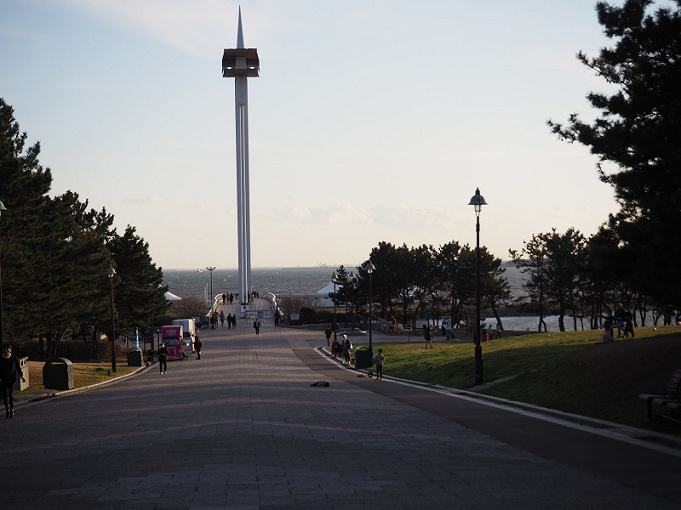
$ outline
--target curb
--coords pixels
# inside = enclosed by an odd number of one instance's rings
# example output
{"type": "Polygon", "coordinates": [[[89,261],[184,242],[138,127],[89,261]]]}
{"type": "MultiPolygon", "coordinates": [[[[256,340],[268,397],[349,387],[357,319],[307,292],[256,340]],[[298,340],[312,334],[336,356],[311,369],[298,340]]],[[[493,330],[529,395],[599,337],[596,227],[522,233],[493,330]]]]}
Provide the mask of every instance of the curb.
{"type": "Polygon", "coordinates": [[[35,396],[23,398],[20,394],[14,396],[14,404],[15,408],[28,407],[49,400],[53,398],[65,396],[97,388],[112,385],[127,379],[141,374],[153,368],[155,364],[150,364],[152,365],[139,367],[138,369],[128,374],[108,380],[82,387],[65,390],[57,390],[53,392],[35,396]]]}
{"type": "MultiPolygon", "coordinates": [[[[651,449],[665,449],[669,453],[681,457],[681,437],[603,420],[542,407],[522,402],[509,400],[498,397],[482,394],[469,390],[445,387],[440,385],[398,378],[384,375],[383,380],[405,385],[418,387],[455,397],[477,402],[487,405],[502,407],[517,412],[528,414],[540,419],[558,422],[593,433],[617,439],[636,443],[651,449]]],[[[346,365],[335,358],[322,346],[314,348],[320,355],[327,358],[341,368],[364,374],[368,376],[369,370],[357,369],[351,366],[346,365]]]]}

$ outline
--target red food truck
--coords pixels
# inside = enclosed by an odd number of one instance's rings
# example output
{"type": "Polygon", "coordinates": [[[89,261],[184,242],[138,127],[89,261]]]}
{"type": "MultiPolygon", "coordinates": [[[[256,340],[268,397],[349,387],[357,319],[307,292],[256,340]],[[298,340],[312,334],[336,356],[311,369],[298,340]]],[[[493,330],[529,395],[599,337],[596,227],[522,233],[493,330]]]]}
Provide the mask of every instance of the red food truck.
{"type": "Polygon", "coordinates": [[[168,350],[168,360],[182,360],[187,357],[183,350],[183,326],[181,325],[170,325],[162,326],[161,331],[161,341],[164,343],[168,350]]]}

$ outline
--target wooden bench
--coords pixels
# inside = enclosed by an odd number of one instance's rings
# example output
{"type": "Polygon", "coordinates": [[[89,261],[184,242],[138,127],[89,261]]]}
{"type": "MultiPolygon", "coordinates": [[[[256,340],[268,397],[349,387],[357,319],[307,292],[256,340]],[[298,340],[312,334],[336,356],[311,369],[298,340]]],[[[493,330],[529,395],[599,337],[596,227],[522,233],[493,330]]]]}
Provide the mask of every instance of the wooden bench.
{"type": "MultiPolygon", "coordinates": [[[[670,378],[665,392],[660,394],[640,394],[639,397],[647,402],[647,407],[648,417],[651,418],[654,416],[653,411],[653,405],[658,405],[667,407],[675,410],[681,407],[681,368],[677,368],[670,378]]],[[[663,412],[658,415],[666,416],[663,412]]]]}

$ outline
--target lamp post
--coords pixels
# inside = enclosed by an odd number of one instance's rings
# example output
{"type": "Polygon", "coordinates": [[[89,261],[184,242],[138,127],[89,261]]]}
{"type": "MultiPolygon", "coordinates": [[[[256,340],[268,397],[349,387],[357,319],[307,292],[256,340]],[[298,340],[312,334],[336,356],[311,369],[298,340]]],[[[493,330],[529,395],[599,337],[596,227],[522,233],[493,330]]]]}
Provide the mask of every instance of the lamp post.
{"type": "Polygon", "coordinates": [[[117,274],[114,268],[110,265],[105,274],[109,277],[111,291],[110,296],[111,320],[111,367],[112,373],[116,373],[116,363],[115,340],[115,326],[114,303],[114,276],[117,274]]]}
{"type": "MultiPolygon", "coordinates": [[[[0,250],[0,344],[4,342],[4,327],[3,314],[2,291],[2,271],[1,258],[2,254],[0,250]]],[[[0,201],[0,216],[2,212],[7,210],[2,201],[0,201]]]]}
{"type": "Polygon", "coordinates": [[[213,290],[213,278],[212,274],[216,267],[212,266],[208,267],[205,268],[210,272],[210,296],[211,308],[212,306],[214,301],[213,290]]]}
{"type": "Polygon", "coordinates": [[[332,282],[334,285],[334,296],[332,299],[334,306],[333,324],[332,328],[334,335],[334,340],[338,339],[337,338],[337,322],[336,315],[337,311],[336,296],[336,289],[338,281],[338,275],[335,270],[332,276],[332,282]]]}
{"type": "Polygon", "coordinates": [[[372,334],[372,303],[373,299],[372,290],[372,272],[376,269],[374,265],[369,261],[365,267],[366,270],[369,275],[369,352],[371,357],[373,357],[372,334]]]}
{"type": "Polygon", "coordinates": [[[471,199],[468,205],[473,206],[476,216],[476,308],[475,312],[474,349],[474,360],[475,382],[476,386],[482,384],[483,380],[483,363],[480,333],[480,222],[479,218],[482,207],[487,204],[484,198],[480,193],[479,187],[477,188],[475,194],[471,199]]]}
{"type": "Polygon", "coordinates": [[[345,327],[348,328],[348,316],[350,315],[350,319],[352,319],[352,301],[353,289],[355,282],[355,277],[353,272],[350,272],[346,281],[344,289],[345,309],[345,327]],[[349,301],[351,306],[349,315],[348,312],[348,303],[349,301]],[[347,295],[349,290],[349,296],[347,295]],[[350,298],[348,301],[348,297],[350,298]]]}

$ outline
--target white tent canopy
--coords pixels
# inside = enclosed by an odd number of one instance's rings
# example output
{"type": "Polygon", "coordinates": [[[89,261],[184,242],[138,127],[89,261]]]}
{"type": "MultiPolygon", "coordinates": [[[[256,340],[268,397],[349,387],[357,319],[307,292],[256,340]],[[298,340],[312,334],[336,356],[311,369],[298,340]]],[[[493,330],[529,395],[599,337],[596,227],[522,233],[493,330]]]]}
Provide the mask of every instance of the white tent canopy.
{"type": "MultiPolygon", "coordinates": [[[[318,307],[334,307],[333,302],[330,297],[330,294],[334,293],[334,284],[335,283],[331,282],[323,288],[317,291],[314,295],[318,297],[318,307]]],[[[335,286],[335,291],[337,292],[341,286],[337,284],[335,286]]]]}
{"type": "Polygon", "coordinates": [[[177,301],[182,300],[182,298],[168,291],[167,291],[164,293],[166,300],[171,301],[177,301]]]}
{"type": "Polygon", "coordinates": [[[336,284],[335,286],[333,282],[331,282],[328,284],[323,288],[316,292],[316,294],[319,294],[325,296],[323,297],[327,297],[332,293],[337,292],[340,286],[341,285],[336,284]]]}

